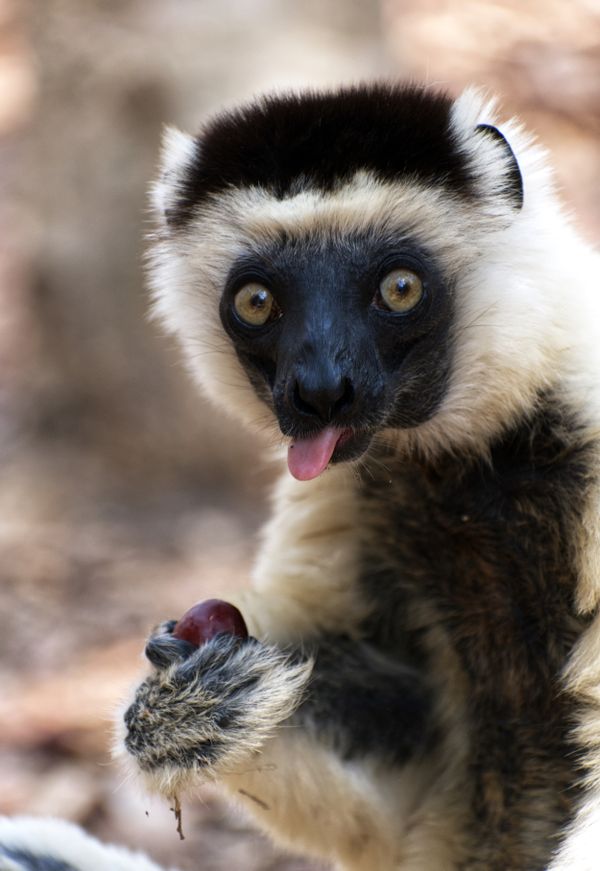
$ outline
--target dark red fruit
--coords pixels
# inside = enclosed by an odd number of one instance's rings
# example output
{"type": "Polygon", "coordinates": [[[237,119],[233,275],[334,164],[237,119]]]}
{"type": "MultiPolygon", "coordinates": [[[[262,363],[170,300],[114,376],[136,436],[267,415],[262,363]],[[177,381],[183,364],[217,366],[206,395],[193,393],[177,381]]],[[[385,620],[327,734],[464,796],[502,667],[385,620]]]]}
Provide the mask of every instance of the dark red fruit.
{"type": "Polygon", "coordinates": [[[248,638],[248,631],[243,617],[239,610],[233,605],[225,601],[217,599],[209,599],[194,605],[187,611],[177,623],[173,631],[174,636],[197,646],[201,645],[220,633],[234,635],[242,639],[248,638]]]}

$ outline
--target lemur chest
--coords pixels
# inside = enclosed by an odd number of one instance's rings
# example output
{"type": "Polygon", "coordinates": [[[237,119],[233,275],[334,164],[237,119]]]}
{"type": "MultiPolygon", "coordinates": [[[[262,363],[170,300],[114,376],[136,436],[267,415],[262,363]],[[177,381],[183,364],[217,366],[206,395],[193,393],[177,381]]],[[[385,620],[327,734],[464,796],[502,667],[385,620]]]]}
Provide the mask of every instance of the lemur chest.
{"type": "MultiPolygon", "coordinates": [[[[418,601],[423,595],[430,603],[467,672],[473,695],[487,696],[493,692],[496,703],[514,711],[531,708],[548,700],[550,686],[556,687],[557,678],[582,627],[574,612],[574,596],[577,578],[573,559],[575,530],[570,527],[565,517],[544,515],[534,504],[524,504],[518,498],[485,494],[475,491],[457,495],[452,504],[430,504],[428,512],[431,541],[421,567],[427,576],[418,590],[414,584],[409,592],[418,601]]],[[[414,552],[413,569],[421,562],[414,552]]]]}
{"type": "Polygon", "coordinates": [[[452,458],[433,468],[415,464],[397,465],[386,484],[364,484],[374,522],[371,566],[377,566],[367,583],[369,596],[376,597],[378,632],[389,645],[406,638],[412,651],[418,651],[430,622],[458,656],[473,698],[513,716],[555,706],[560,673],[584,625],[574,608],[577,579],[575,548],[586,487],[586,458],[579,451],[565,449],[563,440],[553,434],[552,417],[528,423],[493,448],[490,461],[465,465],[452,458]],[[378,515],[371,509],[378,502],[378,515]]]}
{"type": "Polygon", "coordinates": [[[365,563],[364,588],[374,607],[369,635],[391,655],[409,659],[436,693],[445,696],[440,707],[456,719],[468,750],[461,782],[469,797],[470,813],[468,827],[474,851],[463,867],[471,871],[545,867],[553,846],[551,837],[569,820],[577,793],[577,760],[571,740],[573,703],[562,687],[561,673],[587,621],[576,614],[577,566],[575,552],[590,471],[585,454],[569,449],[539,422],[497,446],[489,462],[465,466],[453,459],[432,468],[417,465],[393,466],[386,457],[387,480],[364,483],[366,513],[373,521],[365,563]]]}

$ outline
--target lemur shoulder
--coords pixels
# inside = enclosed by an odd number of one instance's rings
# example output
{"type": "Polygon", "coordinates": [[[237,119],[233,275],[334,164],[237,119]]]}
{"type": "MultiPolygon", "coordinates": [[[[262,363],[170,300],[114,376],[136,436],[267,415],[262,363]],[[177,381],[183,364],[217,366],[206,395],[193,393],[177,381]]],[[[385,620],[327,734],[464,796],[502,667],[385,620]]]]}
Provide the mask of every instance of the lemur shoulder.
{"type": "Polygon", "coordinates": [[[282,472],[251,588],[236,599],[254,637],[246,644],[222,635],[191,653],[163,623],[147,646],[153,668],[124,715],[124,748],[150,787],[172,797],[207,779],[218,780],[279,841],[350,871],[593,871],[600,841],[600,480],[600,295],[597,254],[578,236],[559,204],[544,154],[513,121],[498,129],[493,107],[471,89],[455,100],[429,89],[376,85],[265,98],[212,119],[197,138],[173,130],[166,134],[161,175],[152,192],[158,226],[152,242],[150,276],[156,314],[180,340],[190,370],[206,394],[250,426],[260,427],[281,457],[282,472]]]}

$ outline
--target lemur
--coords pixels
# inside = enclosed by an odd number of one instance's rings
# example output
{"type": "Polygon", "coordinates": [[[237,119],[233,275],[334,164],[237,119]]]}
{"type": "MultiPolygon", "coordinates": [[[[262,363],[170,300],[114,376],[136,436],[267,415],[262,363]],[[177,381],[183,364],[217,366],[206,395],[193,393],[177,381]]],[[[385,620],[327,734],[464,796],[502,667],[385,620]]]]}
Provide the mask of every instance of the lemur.
{"type": "Polygon", "coordinates": [[[250,589],[234,599],[250,627],[249,641],[222,634],[196,649],[173,635],[174,620],[159,625],[146,646],[152,669],[123,716],[123,750],[150,787],[172,798],[207,780],[218,781],[279,842],[348,871],[586,871],[600,867],[600,507],[600,295],[597,254],[579,238],[559,204],[544,153],[514,121],[498,128],[493,104],[471,88],[455,100],[430,88],[379,84],[266,97],[212,118],[197,137],[169,129],[153,200],[158,225],[151,243],[149,274],[156,314],[179,339],[192,374],[207,395],[247,425],[263,430],[283,469],[250,589]]]}

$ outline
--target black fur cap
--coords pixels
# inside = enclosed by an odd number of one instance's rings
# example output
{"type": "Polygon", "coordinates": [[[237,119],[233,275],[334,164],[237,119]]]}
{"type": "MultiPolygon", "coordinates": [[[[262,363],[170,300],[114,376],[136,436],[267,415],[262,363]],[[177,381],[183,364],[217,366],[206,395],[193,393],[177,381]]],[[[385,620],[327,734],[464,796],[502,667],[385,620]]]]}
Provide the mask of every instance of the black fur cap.
{"type": "Polygon", "coordinates": [[[348,180],[359,170],[369,170],[383,181],[393,181],[403,177],[442,185],[464,197],[475,198],[479,195],[474,174],[451,129],[450,116],[453,100],[449,95],[412,85],[371,84],[343,88],[337,91],[267,96],[240,108],[218,115],[208,123],[199,136],[195,157],[179,185],[179,194],[175,207],[169,210],[168,221],[173,226],[184,226],[195,208],[210,196],[231,188],[262,187],[280,199],[294,194],[301,188],[310,187],[325,192],[348,180]]]}

